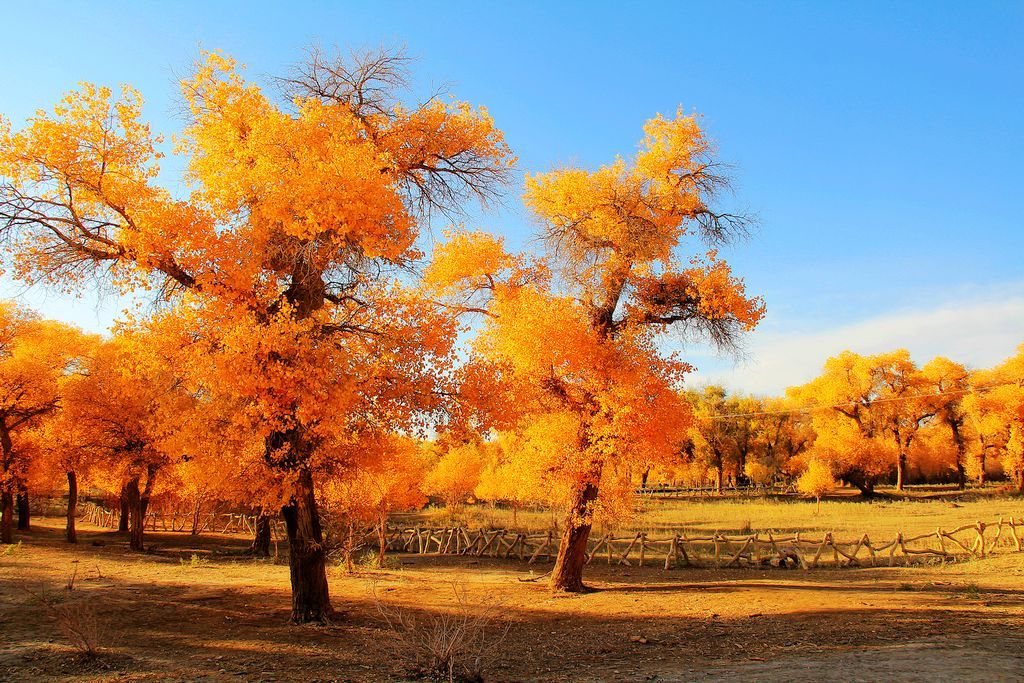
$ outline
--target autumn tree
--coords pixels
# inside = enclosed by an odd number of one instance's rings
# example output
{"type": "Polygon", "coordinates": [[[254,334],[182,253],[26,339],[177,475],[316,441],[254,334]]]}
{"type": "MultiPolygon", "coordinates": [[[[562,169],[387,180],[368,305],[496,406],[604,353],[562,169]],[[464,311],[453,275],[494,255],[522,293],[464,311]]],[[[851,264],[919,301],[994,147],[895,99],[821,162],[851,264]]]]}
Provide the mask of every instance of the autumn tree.
{"type": "Polygon", "coordinates": [[[182,455],[176,446],[183,423],[196,406],[192,397],[185,391],[182,381],[163,357],[153,354],[152,337],[142,330],[125,330],[95,347],[86,362],[81,376],[73,385],[63,411],[83,434],[83,441],[102,463],[103,476],[109,487],[125,493],[129,514],[129,545],[132,550],[142,550],[146,514],[158,478],[164,469],[182,455]]]}
{"type": "Polygon", "coordinates": [[[62,385],[74,370],[82,348],[82,335],[78,330],[63,324],[39,319],[34,313],[21,309],[11,302],[0,302],[0,448],[0,543],[13,543],[14,498],[20,493],[27,507],[27,476],[32,457],[37,451],[32,440],[22,438],[41,425],[43,418],[57,410],[61,400],[62,385]]]}
{"type": "Polygon", "coordinates": [[[897,490],[903,490],[910,448],[918,432],[937,412],[935,394],[929,393],[926,380],[905,349],[894,352],[865,357],[848,351],[829,359],[821,376],[796,392],[813,410],[816,437],[814,448],[816,455],[832,463],[839,470],[839,476],[856,485],[866,494],[870,494],[877,479],[895,468],[897,490]]]}
{"type": "Polygon", "coordinates": [[[464,443],[446,444],[442,445],[434,463],[425,474],[423,481],[423,489],[427,494],[440,497],[449,509],[456,509],[463,505],[473,493],[479,483],[485,460],[483,444],[471,441],[464,443]]]}
{"type": "Polygon", "coordinates": [[[377,403],[395,416],[417,412],[408,402],[427,394],[402,386],[403,374],[428,375],[433,351],[447,327],[419,317],[419,304],[397,288],[393,272],[419,255],[414,247],[424,211],[454,211],[465,197],[487,198],[504,179],[513,157],[485,111],[439,97],[410,108],[397,101],[404,79],[404,59],[393,54],[363,54],[346,61],[314,51],[282,82],[288,102],[278,103],[244,76],[232,59],[209,53],[182,84],[187,125],[177,139],[176,153],[186,157],[189,194],[179,198],[157,183],[160,139],[141,118],[141,96],[126,86],[117,98],[109,89],[87,85],[63,98],[52,113],[40,112],[16,133],[6,121],[0,125],[0,233],[13,244],[13,267],[19,276],[74,286],[106,273],[120,288],[154,287],[206,336],[217,374],[206,378],[211,390],[252,401],[248,417],[265,443],[264,458],[286,481],[290,491],[281,505],[289,539],[294,621],[320,621],[331,613],[313,476],[320,447],[349,425],[335,418],[377,403]],[[429,347],[417,358],[417,344],[429,347]]]}
{"type": "Polygon", "coordinates": [[[986,461],[997,459],[1020,491],[1024,492],[1024,450],[1022,450],[1024,422],[1024,345],[1017,348],[1017,353],[989,370],[974,373],[971,379],[971,391],[964,400],[969,421],[976,430],[976,442],[973,448],[979,461],[979,475],[983,484],[986,461]]]}
{"type": "Polygon", "coordinates": [[[383,568],[387,543],[387,523],[393,513],[422,508],[428,501],[422,489],[426,476],[428,463],[426,454],[418,441],[408,437],[391,434],[368,434],[360,441],[351,474],[338,476],[325,481],[326,497],[334,511],[350,525],[368,526],[374,529],[377,541],[377,566],[383,568]]]}
{"type": "Polygon", "coordinates": [[[742,220],[711,206],[727,183],[695,116],[679,116],[648,121],[639,153],[629,162],[621,160],[595,170],[568,168],[527,176],[525,202],[540,222],[546,260],[534,266],[506,254],[500,242],[486,235],[458,235],[440,250],[427,278],[437,289],[457,292],[462,307],[486,312],[483,332],[475,346],[479,357],[494,364],[513,385],[523,414],[558,414],[565,422],[573,441],[554,470],[569,490],[564,529],[551,579],[554,590],[582,591],[582,574],[588,540],[601,493],[616,478],[673,453],[692,417],[678,390],[689,366],[675,357],[663,355],[656,344],[663,333],[673,330],[702,335],[723,346],[733,345],[741,332],[754,328],[764,314],[762,302],[745,296],[743,284],[713,250],[687,258],[681,251],[684,243],[695,237],[710,243],[723,243],[742,229],[742,220]]]}
{"type": "Polygon", "coordinates": [[[954,455],[955,476],[960,489],[964,489],[967,481],[966,464],[968,445],[971,435],[967,411],[964,405],[964,398],[969,393],[970,375],[964,366],[944,357],[936,357],[922,368],[922,382],[926,392],[934,392],[934,399],[933,403],[936,420],[942,428],[948,431],[954,455]]]}
{"type": "Polygon", "coordinates": [[[714,472],[714,485],[717,492],[722,493],[727,469],[732,469],[734,475],[737,468],[738,449],[736,423],[731,415],[735,402],[730,401],[724,388],[717,386],[708,386],[701,392],[690,392],[689,398],[693,405],[693,410],[695,419],[683,444],[684,455],[691,461],[699,463],[714,472]]]}
{"type": "Polygon", "coordinates": [[[836,485],[830,466],[826,463],[817,459],[812,459],[808,464],[805,470],[799,477],[797,481],[797,487],[800,492],[816,499],[816,512],[820,514],[820,503],[821,497],[831,491],[836,485]]]}

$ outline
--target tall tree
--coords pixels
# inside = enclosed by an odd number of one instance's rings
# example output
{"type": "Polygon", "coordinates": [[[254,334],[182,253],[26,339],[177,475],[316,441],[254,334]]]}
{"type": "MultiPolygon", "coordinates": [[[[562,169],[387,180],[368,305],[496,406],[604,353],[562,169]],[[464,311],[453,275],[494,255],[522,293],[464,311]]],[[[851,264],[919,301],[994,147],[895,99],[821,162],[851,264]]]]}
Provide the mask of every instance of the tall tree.
{"type": "Polygon", "coordinates": [[[964,366],[944,357],[936,357],[922,368],[923,382],[935,395],[934,405],[936,419],[948,431],[955,457],[954,465],[956,479],[960,489],[965,489],[967,480],[966,461],[970,436],[968,415],[964,405],[964,399],[969,391],[970,375],[964,366]]]}
{"type": "Polygon", "coordinates": [[[43,418],[57,409],[60,404],[62,384],[77,362],[82,334],[76,329],[60,323],[41,320],[35,314],[19,308],[11,302],[0,302],[0,543],[13,543],[14,497],[27,491],[27,475],[32,456],[36,451],[31,440],[22,438],[39,426],[43,418]]]}
{"type": "Polygon", "coordinates": [[[689,365],[658,350],[658,337],[671,329],[705,336],[726,347],[761,320],[764,310],[761,300],[746,297],[743,284],[713,250],[690,258],[682,253],[683,243],[696,237],[712,244],[726,242],[743,228],[743,220],[711,207],[727,182],[694,115],[648,120],[640,151],[630,163],[622,159],[593,171],[569,168],[526,177],[525,203],[540,221],[547,259],[540,267],[522,269],[520,260],[505,256],[500,244],[484,235],[463,235],[449,243],[432,268],[433,284],[461,291],[466,306],[489,314],[477,350],[520,388],[525,412],[562,414],[572,425],[574,441],[557,470],[569,488],[565,524],[550,585],[556,590],[581,591],[586,548],[603,485],[674,451],[691,417],[678,391],[689,365]]]}
{"type": "Polygon", "coordinates": [[[397,95],[404,82],[404,59],[393,54],[362,54],[347,62],[313,51],[282,84],[289,100],[280,105],[242,76],[232,59],[208,53],[182,86],[188,121],[175,149],[187,159],[188,197],[178,198],[157,183],[160,140],[141,119],[141,95],[128,87],[115,99],[110,90],[88,85],[64,98],[51,113],[38,113],[19,133],[0,123],[0,235],[13,241],[15,270],[22,277],[72,285],[108,273],[121,288],[152,287],[190,312],[213,353],[224,352],[211,387],[252,401],[251,417],[265,443],[265,459],[289,484],[282,511],[288,530],[294,622],[320,621],[331,614],[322,532],[316,503],[312,463],[322,442],[333,437],[333,417],[348,413],[366,389],[395,391],[382,370],[364,386],[348,372],[376,352],[374,342],[387,335],[386,359],[403,347],[411,356],[426,334],[443,334],[444,327],[415,335],[417,306],[393,291],[391,272],[419,255],[414,246],[424,210],[454,211],[465,197],[488,198],[505,177],[514,158],[485,111],[437,98],[413,107],[401,106],[397,95]]]}

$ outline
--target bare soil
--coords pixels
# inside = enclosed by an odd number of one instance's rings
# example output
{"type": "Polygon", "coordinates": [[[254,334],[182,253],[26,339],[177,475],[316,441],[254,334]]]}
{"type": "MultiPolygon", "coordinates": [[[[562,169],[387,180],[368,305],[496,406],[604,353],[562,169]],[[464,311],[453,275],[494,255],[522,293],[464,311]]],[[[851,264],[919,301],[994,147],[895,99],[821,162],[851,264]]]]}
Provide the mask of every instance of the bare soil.
{"type": "Polygon", "coordinates": [[[426,616],[452,610],[455,600],[453,585],[462,586],[471,605],[498,605],[511,624],[498,661],[486,671],[486,680],[505,681],[880,680],[1024,680],[1024,553],[947,566],[832,570],[727,570],[587,567],[593,592],[577,596],[551,595],[543,581],[524,581],[548,570],[509,561],[395,555],[396,569],[331,575],[332,596],[339,615],[331,626],[289,626],[288,566],[245,558],[246,537],[148,533],[146,553],[130,553],[125,536],[84,526],[77,547],[63,543],[58,519],[43,519],[9,553],[0,548],[0,680],[151,681],[407,681],[410,669],[395,653],[402,645],[382,620],[376,603],[426,616]],[[75,653],[46,603],[88,606],[102,632],[103,653],[94,659],[75,653]]]}

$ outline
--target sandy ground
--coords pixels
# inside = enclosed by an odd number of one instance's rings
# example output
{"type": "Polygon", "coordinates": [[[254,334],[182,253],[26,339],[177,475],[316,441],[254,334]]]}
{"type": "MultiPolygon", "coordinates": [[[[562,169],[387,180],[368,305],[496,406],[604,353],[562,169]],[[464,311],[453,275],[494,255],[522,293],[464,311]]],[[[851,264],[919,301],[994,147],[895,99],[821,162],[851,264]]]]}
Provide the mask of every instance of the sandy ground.
{"type": "Polygon", "coordinates": [[[247,539],[229,536],[148,535],[149,553],[129,554],[123,536],[85,527],[75,548],[62,543],[57,520],[41,520],[12,552],[0,551],[0,680],[406,681],[410,670],[399,654],[410,649],[383,622],[377,605],[426,621],[453,610],[457,585],[473,609],[489,608],[508,621],[508,634],[484,678],[495,681],[714,680],[803,681],[830,680],[1024,680],[1024,553],[943,567],[828,570],[677,570],[589,567],[587,578],[596,591],[580,596],[554,596],[520,564],[490,560],[401,556],[389,571],[331,572],[331,592],[340,617],[328,627],[290,627],[287,566],[241,556],[247,539]],[[92,660],[75,655],[47,603],[87,609],[103,632],[103,655],[92,660]]]}

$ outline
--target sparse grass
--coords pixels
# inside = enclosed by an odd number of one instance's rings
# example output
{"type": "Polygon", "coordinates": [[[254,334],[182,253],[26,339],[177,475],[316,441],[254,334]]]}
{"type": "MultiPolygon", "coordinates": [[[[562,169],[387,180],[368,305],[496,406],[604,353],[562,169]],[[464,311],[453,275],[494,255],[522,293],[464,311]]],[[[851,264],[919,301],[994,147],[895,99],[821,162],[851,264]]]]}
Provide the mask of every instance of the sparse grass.
{"type": "Polygon", "coordinates": [[[179,564],[182,569],[196,569],[209,566],[209,560],[195,553],[192,553],[190,559],[186,561],[184,557],[179,557],[179,564]]]}
{"type": "Polygon", "coordinates": [[[958,593],[963,598],[969,600],[979,600],[982,596],[982,591],[976,583],[971,582],[964,585],[958,593]]]}
{"type": "Polygon", "coordinates": [[[3,556],[10,556],[16,554],[20,550],[23,542],[19,541],[14,544],[8,544],[3,546],[3,556]]]}

